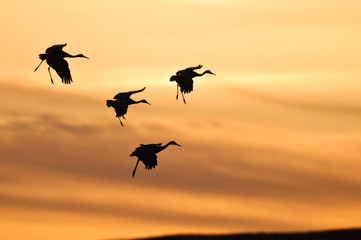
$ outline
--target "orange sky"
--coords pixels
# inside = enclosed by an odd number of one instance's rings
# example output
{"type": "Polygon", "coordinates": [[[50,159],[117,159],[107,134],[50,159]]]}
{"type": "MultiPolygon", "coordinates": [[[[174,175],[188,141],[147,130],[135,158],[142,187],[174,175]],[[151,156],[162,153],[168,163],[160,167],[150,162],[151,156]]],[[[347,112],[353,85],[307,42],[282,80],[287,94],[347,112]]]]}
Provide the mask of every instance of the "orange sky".
{"type": "Polygon", "coordinates": [[[228,1],[207,0],[191,1],[140,0],[130,1],[16,1],[1,0],[0,5],[1,36],[0,107],[0,229],[0,239],[70,239],[102,239],[135,237],[175,233],[218,233],[260,231],[286,231],[354,227],[361,227],[361,86],[360,79],[361,1],[322,0],[297,2],[284,0],[228,1]],[[68,43],[64,51],[74,54],[82,53],[91,59],[68,59],[74,82],[64,86],[53,70],[54,86],[50,81],[45,62],[34,74],[34,69],[40,61],[37,56],[52,44],[68,43]],[[194,92],[186,95],[187,105],[175,100],[176,84],[169,81],[170,76],[180,69],[200,64],[217,74],[195,79],[194,92]],[[158,154],[158,167],[148,172],[141,164],[133,180],[130,176],[137,159],[128,155],[141,143],[165,143],[173,139],[184,147],[172,146],[158,154]],[[146,99],[153,105],[131,105],[121,128],[113,110],[106,107],[105,101],[119,92],[140,89],[144,87],[145,91],[134,96],[135,100],[146,99]]]}

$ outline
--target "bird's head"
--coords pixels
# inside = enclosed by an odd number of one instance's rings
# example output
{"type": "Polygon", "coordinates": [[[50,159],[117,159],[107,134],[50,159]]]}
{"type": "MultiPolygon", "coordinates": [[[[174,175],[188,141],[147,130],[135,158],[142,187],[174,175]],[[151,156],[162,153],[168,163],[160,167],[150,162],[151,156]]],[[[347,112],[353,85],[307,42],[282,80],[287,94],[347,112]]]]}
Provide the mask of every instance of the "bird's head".
{"type": "Polygon", "coordinates": [[[150,103],[143,99],[143,100],[138,101],[144,103],[151,105],[150,103]]]}
{"type": "Polygon", "coordinates": [[[211,75],[217,75],[215,74],[209,70],[207,70],[203,73],[213,74],[211,75]]]}
{"type": "Polygon", "coordinates": [[[170,81],[176,81],[177,80],[177,76],[176,75],[172,75],[174,76],[171,76],[170,81]]]}
{"type": "Polygon", "coordinates": [[[89,58],[83,55],[83,54],[79,54],[76,56],[80,57],[89,59],[89,58]]]}
{"type": "Polygon", "coordinates": [[[170,145],[176,145],[180,147],[182,146],[178,144],[174,141],[171,141],[167,144],[170,145]]]}

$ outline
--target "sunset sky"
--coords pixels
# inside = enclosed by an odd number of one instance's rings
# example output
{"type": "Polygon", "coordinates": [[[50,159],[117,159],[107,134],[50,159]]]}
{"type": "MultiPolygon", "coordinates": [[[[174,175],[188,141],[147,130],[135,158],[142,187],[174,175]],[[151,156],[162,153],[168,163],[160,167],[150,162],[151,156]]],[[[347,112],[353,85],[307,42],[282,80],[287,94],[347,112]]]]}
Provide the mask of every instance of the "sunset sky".
{"type": "Polygon", "coordinates": [[[142,237],[181,233],[214,233],[295,231],[361,227],[361,0],[312,0],[300,1],[278,0],[160,0],[34,1],[0,0],[0,115],[0,239],[13,240],[85,240],[142,237]],[[71,54],[82,53],[91,59],[78,58],[67,59],[74,82],[70,85],[62,84],[60,78],[52,71],[55,85],[51,84],[46,62],[34,73],[40,61],[38,55],[54,44],[68,44],[63,50],[71,54]],[[173,139],[183,147],[171,146],[158,154],[158,166],[150,171],[139,165],[135,178],[131,174],[137,159],[129,156],[140,143],[167,143],[173,139]],[[199,72],[209,69],[216,74],[195,78],[194,92],[185,95],[188,105],[176,99],[176,83],[168,80],[176,71],[200,64],[204,67],[199,72]],[[106,106],[106,101],[119,92],[137,90],[144,87],[146,91],[133,95],[135,100],[145,99],[152,104],[131,105],[121,127],[113,109],[106,106]]]}

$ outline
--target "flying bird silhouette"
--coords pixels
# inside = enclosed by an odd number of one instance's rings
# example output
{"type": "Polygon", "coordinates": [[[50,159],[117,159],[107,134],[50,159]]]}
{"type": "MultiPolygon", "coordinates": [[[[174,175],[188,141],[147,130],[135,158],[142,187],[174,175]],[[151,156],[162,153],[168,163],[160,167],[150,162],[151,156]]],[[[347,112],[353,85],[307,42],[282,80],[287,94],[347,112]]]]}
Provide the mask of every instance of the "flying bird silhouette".
{"type": "Polygon", "coordinates": [[[145,103],[150,105],[150,103],[149,103],[145,100],[136,101],[130,98],[131,95],[137,93],[144,91],[145,87],[144,88],[139,90],[126,92],[121,92],[116,95],[113,98],[116,100],[107,100],[106,103],[108,107],[113,107],[116,113],[116,117],[119,119],[121,126],[124,126],[120,118],[122,116],[124,120],[125,118],[124,116],[127,112],[129,104],[130,105],[140,103],[145,103]]]}
{"type": "Polygon", "coordinates": [[[133,153],[129,156],[137,156],[138,158],[137,162],[134,169],[132,173],[132,174],[133,179],[139,162],[142,161],[145,166],[146,167],[144,168],[149,170],[156,167],[157,165],[157,156],[156,154],[161,151],[168,147],[170,145],[176,145],[180,147],[182,147],[174,141],[171,141],[165,145],[162,146],[162,143],[154,144],[150,144],[144,145],[146,144],[140,144],[140,147],[137,147],[133,153]]]}
{"type": "Polygon", "coordinates": [[[40,64],[38,65],[34,71],[35,72],[40,66],[45,59],[49,66],[48,69],[50,75],[51,81],[54,84],[50,70],[50,67],[54,69],[60,77],[61,78],[63,83],[65,84],[69,84],[72,82],[72,78],[70,72],[67,61],[63,59],[66,57],[72,58],[79,57],[90,59],[82,54],[75,55],[71,55],[61,50],[68,44],[64,43],[66,44],[54,45],[46,49],[46,53],[40,54],[39,53],[39,57],[41,60],[40,64]]]}
{"type": "Polygon", "coordinates": [[[176,81],[177,83],[177,92],[176,99],[178,99],[179,87],[183,98],[183,101],[186,105],[186,101],[184,97],[183,93],[189,93],[193,91],[193,77],[199,77],[204,75],[205,74],[211,74],[215,75],[214,73],[209,70],[207,70],[202,73],[198,73],[194,71],[194,70],[202,68],[202,64],[195,67],[191,67],[178,71],[175,75],[171,76],[170,81],[176,81]]]}

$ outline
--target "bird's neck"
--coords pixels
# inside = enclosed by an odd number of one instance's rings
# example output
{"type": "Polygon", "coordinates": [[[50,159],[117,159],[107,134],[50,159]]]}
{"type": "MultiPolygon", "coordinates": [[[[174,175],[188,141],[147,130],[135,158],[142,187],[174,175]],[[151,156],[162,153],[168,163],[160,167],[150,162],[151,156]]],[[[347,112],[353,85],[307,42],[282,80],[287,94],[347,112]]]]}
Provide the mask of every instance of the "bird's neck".
{"type": "Polygon", "coordinates": [[[128,101],[128,105],[135,104],[137,104],[143,102],[143,100],[137,101],[133,101],[135,100],[131,99],[128,101]]]}
{"type": "Polygon", "coordinates": [[[74,58],[79,57],[80,57],[81,54],[73,55],[69,54],[65,52],[64,53],[64,57],[74,58]]]}
{"type": "Polygon", "coordinates": [[[170,144],[171,143],[167,143],[166,145],[161,146],[158,148],[158,152],[159,152],[163,150],[169,146],[170,144]]]}
{"type": "Polygon", "coordinates": [[[208,72],[206,71],[202,72],[204,73],[196,73],[196,76],[202,76],[208,72]]]}

